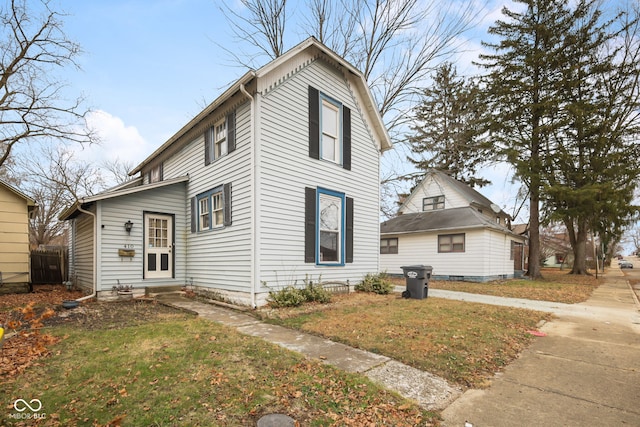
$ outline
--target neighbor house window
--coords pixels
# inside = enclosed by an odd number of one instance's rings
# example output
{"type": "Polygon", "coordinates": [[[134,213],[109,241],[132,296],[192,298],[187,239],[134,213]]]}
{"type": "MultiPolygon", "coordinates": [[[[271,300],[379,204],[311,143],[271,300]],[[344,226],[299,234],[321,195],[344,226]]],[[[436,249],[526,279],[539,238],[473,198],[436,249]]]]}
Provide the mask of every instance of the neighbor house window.
{"type": "Polygon", "coordinates": [[[380,240],[380,254],[398,254],[398,238],[384,238],[380,240]]]}
{"type": "Polygon", "coordinates": [[[231,211],[230,207],[231,195],[231,184],[225,184],[194,197],[192,204],[192,231],[201,231],[213,229],[231,225],[231,211]],[[195,218],[197,218],[197,225],[195,219],[195,218]]]}
{"type": "Polygon", "coordinates": [[[236,120],[235,115],[235,111],[233,111],[224,117],[216,122],[204,132],[205,146],[205,166],[235,150],[235,124],[236,120]]]}
{"type": "Polygon", "coordinates": [[[342,193],[320,188],[305,188],[305,262],[321,265],[342,265],[353,262],[353,199],[346,196],[342,193]]]}
{"type": "Polygon", "coordinates": [[[450,234],[446,235],[438,235],[438,253],[457,252],[465,252],[465,234],[450,234]]]}
{"type": "Polygon", "coordinates": [[[351,110],[342,103],[312,87],[309,87],[309,157],[326,160],[340,165],[347,170],[351,170],[351,110]]]}
{"type": "Polygon", "coordinates": [[[444,209],[445,205],[445,199],[443,195],[439,195],[441,196],[429,197],[423,199],[423,211],[427,211],[434,210],[444,209]]]}

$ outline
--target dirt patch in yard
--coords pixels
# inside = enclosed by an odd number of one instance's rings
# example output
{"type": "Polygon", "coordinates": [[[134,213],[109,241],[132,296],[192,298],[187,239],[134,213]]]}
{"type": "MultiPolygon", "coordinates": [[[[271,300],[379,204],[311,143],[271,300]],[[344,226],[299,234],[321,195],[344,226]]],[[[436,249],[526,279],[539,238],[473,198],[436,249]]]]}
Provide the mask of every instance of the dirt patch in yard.
{"type": "Polygon", "coordinates": [[[81,297],[82,293],[77,291],[73,292],[68,291],[62,286],[38,286],[33,293],[6,295],[0,296],[0,322],[5,328],[5,338],[0,348],[0,378],[7,380],[13,379],[28,367],[49,354],[51,346],[60,340],[58,336],[50,333],[51,328],[62,326],[89,330],[106,329],[117,329],[170,319],[180,319],[195,316],[190,313],[163,305],[153,300],[132,299],[123,301],[107,302],[88,301],[80,303],[78,307],[71,309],[64,309],[61,302],[81,297]]]}

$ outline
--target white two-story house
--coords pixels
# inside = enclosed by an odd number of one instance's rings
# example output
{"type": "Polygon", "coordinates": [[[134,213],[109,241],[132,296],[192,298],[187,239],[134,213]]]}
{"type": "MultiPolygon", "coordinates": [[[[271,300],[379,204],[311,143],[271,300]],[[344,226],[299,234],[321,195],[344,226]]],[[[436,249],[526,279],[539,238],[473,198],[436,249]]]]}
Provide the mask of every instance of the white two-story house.
{"type": "Polygon", "coordinates": [[[440,171],[430,170],[400,207],[398,216],[381,224],[380,257],[381,270],[391,274],[402,274],[402,265],[427,265],[432,267],[432,278],[442,280],[485,281],[515,277],[523,274],[523,246],[525,238],[511,231],[509,227],[510,216],[499,207],[477,191],[440,171]]]}
{"type": "Polygon", "coordinates": [[[132,171],[134,181],[98,195],[84,198],[64,212],[63,218],[72,221],[71,272],[77,284],[102,295],[110,292],[118,283],[142,292],[146,287],[189,285],[215,293],[223,300],[255,307],[265,303],[269,290],[295,284],[302,286],[304,279],[357,283],[365,274],[379,271],[379,161],[381,153],[392,145],[362,73],[312,37],[261,68],[249,71],[132,171]]]}

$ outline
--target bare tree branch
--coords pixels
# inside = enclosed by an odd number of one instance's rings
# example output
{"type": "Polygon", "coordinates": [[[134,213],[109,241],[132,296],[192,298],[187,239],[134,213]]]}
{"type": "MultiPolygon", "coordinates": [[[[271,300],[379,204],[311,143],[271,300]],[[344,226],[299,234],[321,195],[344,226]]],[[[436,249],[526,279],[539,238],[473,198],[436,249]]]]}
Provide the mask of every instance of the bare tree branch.
{"type": "Polygon", "coordinates": [[[35,16],[34,10],[28,8],[26,0],[13,0],[0,11],[0,99],[0,167],[9,159],[13,148],[18,144],[31,142],[36,140],[57,139],[82,143],[92,143],[96,138],[92,131],[87,128],[84,118],[87,112],[81,108],[83,98],[70,101],[64,99],[62,93],[63,83],[55,79],[55,71],[66,66],[79,67],[74,59],[80,52],[80,46],[66,38],[62,28],[62,15],[51,9],[49,0],[42,0],[41,5],[44,11],[40,16],[35,16]]]}

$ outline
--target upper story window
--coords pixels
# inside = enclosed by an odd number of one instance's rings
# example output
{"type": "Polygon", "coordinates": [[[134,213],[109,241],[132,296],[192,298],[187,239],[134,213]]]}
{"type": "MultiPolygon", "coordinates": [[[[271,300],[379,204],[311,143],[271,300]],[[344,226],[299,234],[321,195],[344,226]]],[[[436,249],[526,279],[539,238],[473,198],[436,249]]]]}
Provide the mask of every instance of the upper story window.
{"type": "Polygon", "coordinates": [[[428,197],[423,199],[423,211],[437,210],[445,208],[445,200],[444,195],[441,195],[433,197],[428,197]]]}
{"type": "Polygon", "coordinates": [[[309,157],[326,160],[340,165],[347,170],[351,170],[351,110],[342,103],[310,86],[309,91],[309,157]]]}
{"type": "Polygon", "coordinates": [[[233,111],[220,120],[204,132],[205,146],[205,166],[216,160],[234,151],[236,147],[235,142],[235,111],[233,111]]]}
{"type": "Polygon", "coordinates": [[[323,97],[322,102],[322,115],[321,119],[322,123],[322,136],[321,159],[328,160],[337,163],[341,163],[340,128],[340,122],[339,115],[341,106],[323,97]]]}
{"type": "Polygon", "coordinates": [[[159,182],[163,180],[163,165],[161,164],[154,167],[147,172],[147,179],[148,183],[152,183],[159,182]]]}

